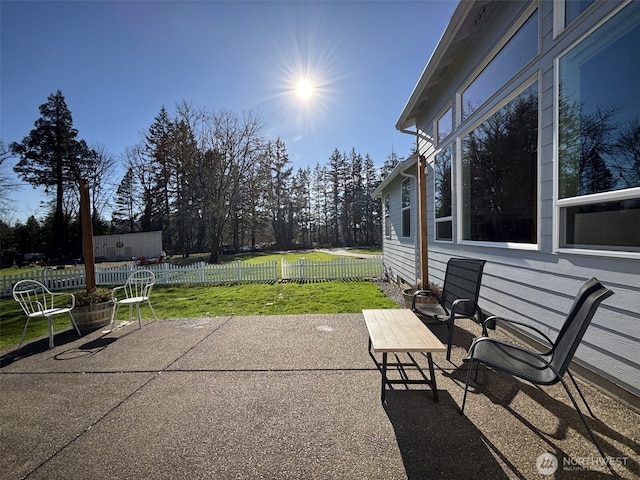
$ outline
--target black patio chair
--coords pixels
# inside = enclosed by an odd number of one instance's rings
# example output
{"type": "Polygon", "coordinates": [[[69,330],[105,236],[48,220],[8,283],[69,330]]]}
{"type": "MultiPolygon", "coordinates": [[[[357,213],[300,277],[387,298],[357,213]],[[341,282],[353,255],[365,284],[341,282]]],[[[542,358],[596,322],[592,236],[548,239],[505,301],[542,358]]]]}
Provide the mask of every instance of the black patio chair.
{"type": "Polygon", "coordinates": [[[589,435],[607,465],[611,468],[604,453],[563,377],[567,373],[591,416],[595,417],[572,374],[568,369],[575,352],[579,345],[589,324],[601,302],[614,294],[593,277],[583,284],[574,300],[573,304],[554,343],[540,330],[524,323],[496,317],[488,317],[484,323],[495,321],[518,325],[535,331],[549,343],[550,349],[544,353],[535,352],[521,346],[489,337],[483,323],[483,336],[474,339],[467,356],[463,361],[468,362],[468,368],[462,405],[460,410],[463,415],[473,365],[476,364],[476,378],[478,364],[483,364],[494,370],[501,371],[537,385],[551,385],[561,382],[589,435]]]}
{"type": "Polygon", "coordinates": [[[447,323],[448,331],[448,341],[446,359],[450,360],[453,337],[454,324],[455,318],[472,318],[477,315],[477,322],[483,322],[483,315],[478,305],[478,299],[485,260],[457,258],[451,258],[447,264],[442,292],[437,298],[439,304],[444,310],[446,316],[439,316],[432,311],[422,310],[419,302],[415,302],[419,297],[430,296],[434,294],[429,290],[418,290],[413,295],[411,308],[413,312],[423,316],[430,316],[437,322],[447,323]]]}

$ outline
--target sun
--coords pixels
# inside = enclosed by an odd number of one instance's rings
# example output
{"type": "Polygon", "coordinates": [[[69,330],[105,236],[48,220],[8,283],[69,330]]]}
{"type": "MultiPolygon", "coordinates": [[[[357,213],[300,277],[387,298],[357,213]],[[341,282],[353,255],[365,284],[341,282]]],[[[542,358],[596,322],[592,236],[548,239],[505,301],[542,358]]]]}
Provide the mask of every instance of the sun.
{"type": "Polygon", "coordinates": [[[297,82],[296,87],[296,93],[300,98],[305,100],[309,99],[313,92],[313,84],[307,79],[302,79],[297,82]]]}

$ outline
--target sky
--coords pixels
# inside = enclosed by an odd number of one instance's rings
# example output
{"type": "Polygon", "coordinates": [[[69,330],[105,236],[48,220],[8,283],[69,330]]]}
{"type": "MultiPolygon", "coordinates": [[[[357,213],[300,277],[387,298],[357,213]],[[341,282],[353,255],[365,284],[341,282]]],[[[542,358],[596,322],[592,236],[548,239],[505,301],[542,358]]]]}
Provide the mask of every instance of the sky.
{"type": "MultiPolygon", "coordinates": [[[[392,152],[407,158],[416,141],[413,136],[398,132],[394,126],[457,5],[456,0],[374,1],[154,1],[14,1],[0,0],[0,138],[6,146],[27,136],[40,116],[39,109],[49,95],[60,89],[72,114],[74,127],[91,148],[103,147],[117,162],[116,184],[124,172],[121,161],[126,148],[139,143],[163,106],[172,114],[181,101],[213,111],[225,109],[240,115],[251,111],[264,119],[266,138],[284,140],[293,169],[326,165],[334,150],[369,155],[379,167],[392,152]],[[308,79],[313,88],[309,99],[299,98],[294,87],[300,79],[308,79]]],[[[40,219],[45,215],[43,190],[24,183],[17,176],[14,207],[5,222],[25,221],[31,214],[40,219]]],[[[7,163],[5,173],[12,176],[16,158],[7,163]]]]}

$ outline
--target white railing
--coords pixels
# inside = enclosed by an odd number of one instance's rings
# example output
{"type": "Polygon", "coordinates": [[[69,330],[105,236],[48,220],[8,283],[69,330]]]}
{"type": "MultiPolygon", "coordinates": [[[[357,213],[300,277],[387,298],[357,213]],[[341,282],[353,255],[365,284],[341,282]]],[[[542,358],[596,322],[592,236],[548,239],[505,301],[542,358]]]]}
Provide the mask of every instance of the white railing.
{"type": "MultiPolygon", "coordinates": [[[[141,268],[150,269],[156,274],[156,284],[229,284],[247,282],[268,283],[280,280],[311,281],[383,277],[384,273],[382,256],[365,259],[342,257],[326,262],[315,262],[302,259],[295,262],[288,262],[284,259],[281,260],[281,275],[278,274],[278,261],[256,264],[239,261],[220,265],[212,265],[201,262],[190,265],[181,266],[164,263],[141,267],[129,264],[118,267],[106,267],[96,266],[96,284],[103,286],[111,286],[122,285],[133,271],[141,268]]],[[[30,279],[39,281],[53,291],[80,288],[85,287],[85,273],[83,268],[64,269],[58,270],[45,268],[41,270],[31,270],[22,274],[0,276],[0,297],[11,297],[13,285],[21,280],[30,279]]]]}
{"type": "Polygon", "coordinates": [[[309,261],[303,258],[295,262],[288,262],[284,259],[281,260],[282,272],[282,280],[310,281],[331,280],[341,279],[346,280],[352,279],[382,277],[384,276],[384,269],[382,255],[369,258],[361,258],[339,257],[334,260],[321,262],[315,261],[309,261]]]}

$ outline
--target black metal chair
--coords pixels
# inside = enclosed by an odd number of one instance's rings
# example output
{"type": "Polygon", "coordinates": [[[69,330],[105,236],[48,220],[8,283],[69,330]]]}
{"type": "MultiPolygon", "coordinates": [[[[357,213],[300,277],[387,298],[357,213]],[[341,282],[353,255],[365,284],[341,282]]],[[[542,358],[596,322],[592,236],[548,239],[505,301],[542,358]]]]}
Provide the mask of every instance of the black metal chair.
{"type": "Polygon", "coordinates": [[[464,361],[469,362],[461,410],[463,414],[473,365],[476,364],[476,377],[478,364],[483,364],[492,369],[506,373],[538,385],[551,385],[561,382],[578,414],[600,454],[608,465],[607,458],[596,439],[576,401],[563,377],[567,373],[591,416],[595,417],[572,374],[568,369],[575,352],[579,345],[589,324],[601,302],[613,294],[594,277],[583,284],[574,300],[573,304],[554,343],[540,330],[524,323],[496,317],[488,317],[483,324],[483,335],[474,340],[464,361]],[[538,353],[511,343],[488,337],[484,324],[491,321],[503,322],[531,329],[536,332],[550,344],[550,350],[544,353],[538,353]]]}
{"type": "Polygon", "coordinates": [[[456,258],[451,258],[447,264],[442,292],[437,298],[438,302],[445,312],[446,316],[439,317],[431,311],[421,310],[420,303],[416,301],[419,297],[430,296],[434,294],[429,290],[418,290],[413,295],[411,310],[420,315],[433,317],[436,321],[446,323],[448,330],[448,341],[446,359],[450,360],[453,337],[454,324],[455,318],[472,318],[477,315],[478,322],[482,322],[483,315],[478,305],[478,299],[485,260],[456,258]]]}

